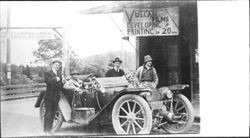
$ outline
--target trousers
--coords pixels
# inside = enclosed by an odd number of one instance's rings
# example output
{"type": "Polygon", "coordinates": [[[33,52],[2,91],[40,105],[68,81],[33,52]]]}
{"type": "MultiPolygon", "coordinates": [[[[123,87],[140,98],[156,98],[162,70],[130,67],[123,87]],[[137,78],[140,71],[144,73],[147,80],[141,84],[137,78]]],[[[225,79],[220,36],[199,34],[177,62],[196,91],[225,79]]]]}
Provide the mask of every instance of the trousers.
{"type": "Polygon", "coordinates": [[[44,132],[48,132],[52,130],[53,123],[55,116],[56,111],[58,106],[58,102],[53,100],[47,99],[45,99],[45,108],[44,123],[44,132]]]}

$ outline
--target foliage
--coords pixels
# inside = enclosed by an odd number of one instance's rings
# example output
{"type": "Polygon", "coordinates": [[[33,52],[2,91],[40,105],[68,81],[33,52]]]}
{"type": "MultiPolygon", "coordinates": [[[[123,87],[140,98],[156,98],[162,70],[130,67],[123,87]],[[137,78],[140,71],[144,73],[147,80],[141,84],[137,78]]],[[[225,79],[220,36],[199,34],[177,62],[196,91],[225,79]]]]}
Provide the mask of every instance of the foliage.
{"type": "Polygon", "coordinates": [[[80,59],[78,55],[73,51],[71,51],[70,56],[70,60],[69,58],[70,62],[70,72],[74,70],[76,70],[80,71],[81,70],[83,66],[83,62],[82,59],[80,59]]]}
{"type": "MultiPolygon", "coordinates": [[[[48,64],[50,61],[56,58],[61,58],[62,60],[63,52],[62,43],[61,39],[57,38],[58,39],[49,39],[41,40],[37,43],[40,45],[38,49],[33,52],[33,55],[38,59],[34,62],[41,62],[41,61],[48,64]]],[[[81,66],[82,62],[82,61],[75,52],[71,50],[70,55],[70,60],[69,58],[70,64],[70,70],[79,70],[81,66]]],[[[42,74],[38,75],[41,76],[41,75],[42,74]]]]}
{"type": "Polygon", "coordinates": [[[7,84],[6,80],[6,76],[4,72],[0,72],[0,86],[3,86],[7,84]]]}
{"type": "Polygon", "coordinates": [[[28,76],[26,77],[32,79],[30,68],[27,64],[25,69],[23,66],[21,66],[22,70],[22,74],[28,76]]]}
{"type": "MultiPolygon", "coordinates": [[[[27,65],[26,66],[26,67],[22,65],[18,66],[13,64],[11,66],[11,84],[26,84],[36,82],[40,83],[44,82],[43,79],[43,75],[46,70],[46,67],[36,66],[38,67],[31,67],[27,65]]],[[[5,63],[0,62],[1,64],[0,81],[0,86],[8,85],[7,84],[7,64],[5,63]]]]}
{"type": "Polygon", "coordinates": [[[15,74],[17,75],[12,76],[11,82],[12,86],[14,84],[25,84],[32,83],[31,79],[27,78],[27,76],[25,75],[19,74],[15,74]]]}
{"type": "Polygon", "coordinates": [[[43,66],[37,66],[35,67],[30,67],[30,70],[32,74],[37,74],[39,78],[40,77],[43,78],[44,76],[44,74],[47,69],[47,67],[43,66]]]}
{"type": "Polygon", "coordinates": [[[34,83],[44,83],[45,82],[43,77],[41,77],[37,76],[39,77],[34,77],[33,80],[34,83]]]}
{"type": "Polygon", "coordinates": [[[102,66],[95,64],[97,65],[92,64],[92,66],[90,63],[89,65],[85,65],[80,72],[82,73],[80,74],[91,74],[92,73],[99,77],[104,77],[105,75],[105,71],[102,67],[102,66]]]}
{"type": "Polygon", "coordinates": [[[62,53],[63,55],[62,48],[62,40],[58,38],[54,39],[49,39],[39,40],[38,43],[40,46],[38,49],[33,52],[33,55],[37,58],[36,62],[42,61],[46,63],[49,63],[52,59],[57,58],[62,58],[62,53]]]}
{"type": "Polygon", "coordinates": [[[104,70],[105,73],[108,69],[109,64],[110,66],[111,60],[112,60],[116,57],[122,58],[121,59],[123,62],[122,61],[121,68],[126,72],[131,72],[135,71],[135,53],[131,52],[127,52],[125,51],[123,52],[124,56],[122,57],[120,51],[112,51],[107,53],[96,55],[91,56],[84,59],[84,65],[94,65],[98,66],[104,70]]]}
{"type": "MultiPolygon", "coordinates": [[[[122,53],[120,51],[116,52],[112,52],[96,55],[95,55],[82,59],[72,50],[70,50],[69,65],[70,63],[70,72],[74,70],[76,70],[82,74],[88,74],[93,73],[101,77],[105,76],[106,71],[108,70],[108,66],[111,61],[112,60],[116,57],[117,57],[123,58],[122,69],[126,72],[135,70],[135,54],[136,53],[123,51],[122,53]],[[124,56],[120,57],[123,52],[124,56]]],[[[62,58],[62,53],[63,55],[62,48],[62,41],[59,39],[48,39],[46,40],[40,40],[38,43],[40,46],[37,50],[33,52],[33,54],[37,59],[37,61],[42,61],[46,63],[50,61],[55,58],[62,58]]],[[[39,76],[42,77],[42,73],[39,73],[39,76]]],[[[27,72],[23,74],[25,74],[28,76],[27,72]]]]}
{"type": "MultiPolygon", "coordinates": [[[[135,71],[135,53],[129,52],[123,52],[124,56],[122,57],[120,56],[122,52],[112,52],[96,55],[95,55],[82,59],[73,51],[71,51],[70,56],[70,71],[75,70],[79,72],[84,75],[92,73],[98,76],[99,77],[104,77],[108,69],[108,66],[115,57],[119,57],[124,61],[121,65],[121,67],[125,72],[126,73],[135,71]]],[[[38,83],[43,83],[44,81],[44,73],[48,68],[44,66],[30,67],[32,66],[25,65],[27,66],[21,65],[19,66],[11,64],[11,68],[12,84],[17,84],[38,83]]],[[[7,84],[7,67],[6,63],[1,63],[0,85],[2,86],[7,84]]],[[[41,55],[48,55],[43,53],[45,53],[49,50],[41,51],[42,48],[38,48],[41,50],[35,50],[41,52],[40,56],[41,55]]],[[[52,45],[51,44],[51,40],[47,40],[50,42],[44,42],[43,40],[43,44],[42,47],[45,48],[44,44],[52,45]]],[[[49,57],[47,57],[39,60],[45,62],[49,60],[49,57]]],[[[54,50],[58,50],[58,48],[54,48],[54,50]]],[[[59,45],[54,43],[54,44],[56,45],[54,46],[59,45]]],[[[50,47],[55,47],[53,46],[47,46],[50,47]]],[[[53,52],[51,53],[55,53],[57,52],[53,52]]],[[[58,52],[56,53],[60,53],[62,52],[58,52]]],[[[55,57],[57,56],[52,56],[55,57]]]]}
{"type": "Polygon", "coordinates": [[[0,79],[0,86],[3,86],[7,84],[7,75],[6,77],[7,69],[7,65],[1,62],[0,63],[0,71],[1,69],[0,76],[1,74],[0,79]]]}

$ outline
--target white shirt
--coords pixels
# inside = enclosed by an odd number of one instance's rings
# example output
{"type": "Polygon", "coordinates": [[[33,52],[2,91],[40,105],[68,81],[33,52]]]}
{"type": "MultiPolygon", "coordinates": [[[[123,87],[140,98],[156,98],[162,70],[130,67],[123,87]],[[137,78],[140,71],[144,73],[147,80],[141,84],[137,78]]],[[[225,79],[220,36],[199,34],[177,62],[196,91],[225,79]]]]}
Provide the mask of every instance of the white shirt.
{"type": "Polygon", "coordinates": [[[148,67],[146,64],[145,66],[148,71],[151,67],[148,67]]]}
{"type": "Polygon", "coordinates": [[[115,71],[119,72],[119,68],[114,67],[115,71]]]}
{"type": "Polygon", "coordinates": [[[53,68],[52,67],[52,71],[57,75],[57,71],[53,68]]]}

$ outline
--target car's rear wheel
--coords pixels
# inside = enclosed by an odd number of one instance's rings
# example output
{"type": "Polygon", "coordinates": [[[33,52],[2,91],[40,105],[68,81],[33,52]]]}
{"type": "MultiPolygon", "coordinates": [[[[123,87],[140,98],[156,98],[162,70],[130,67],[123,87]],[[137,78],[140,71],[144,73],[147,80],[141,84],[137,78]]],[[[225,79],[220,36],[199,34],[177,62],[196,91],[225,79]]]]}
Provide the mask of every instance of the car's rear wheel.
{"type": "Polygon", "coordinates": [[[113,127],[116,133],[119,134],[149,134],[151,130],[152,126],[152,112],[147,102],[141,97],[137,95],[129,94],[122,96],[118,99],[114,105],[112,112],[112,121],[113,127]]]}
{"type": "MultiPolygon", "coordinates": [[[[51,129],[52,132],[58,131],[61,127],[63,122],[63,115],[59,107],[58,107],[56,111],[54,120],[53,121],[52,131],[51,129]]],[[[40,120],[43,127],[44,125],[44,120],[45,110],[46,112],[45,108],[45,104],[43,99],[40,105],[40,120]]]]}

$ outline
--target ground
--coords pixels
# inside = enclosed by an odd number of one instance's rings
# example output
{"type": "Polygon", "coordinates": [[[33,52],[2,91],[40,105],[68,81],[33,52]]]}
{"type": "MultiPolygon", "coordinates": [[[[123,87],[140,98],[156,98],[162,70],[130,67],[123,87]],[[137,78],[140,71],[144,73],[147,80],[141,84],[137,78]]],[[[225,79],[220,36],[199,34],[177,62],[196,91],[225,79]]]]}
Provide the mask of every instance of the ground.
{"type": "MultiPolygon", "coordinates": [[[[39,118],[39,108],[34,108],[34,103],[35,105],[36,98],[24,98],[26,99],[13,100],[5,101],[1,101],[1,136],[4,137],[30,136],[40,136],[44,135],[42,127],[39,118]]],[[[62,127],[59,131],[54,134],[59,135],[109,135],[107,134],[113,135],[114,133],[112,126],[105,126],[98,130],[98,129],[94,131],[91,131],[84,129],[82,125],[77,124],[63,123],[62,127]]],[[[199,123],[195,123],[192,127],[188,133],[199,133],[200,128],[199,123]]],[[[157,132],[153,133],[153,132],[150,134],[165,134],[161,132],[157,132]]]]}

